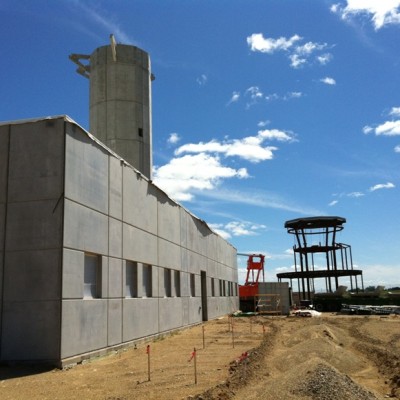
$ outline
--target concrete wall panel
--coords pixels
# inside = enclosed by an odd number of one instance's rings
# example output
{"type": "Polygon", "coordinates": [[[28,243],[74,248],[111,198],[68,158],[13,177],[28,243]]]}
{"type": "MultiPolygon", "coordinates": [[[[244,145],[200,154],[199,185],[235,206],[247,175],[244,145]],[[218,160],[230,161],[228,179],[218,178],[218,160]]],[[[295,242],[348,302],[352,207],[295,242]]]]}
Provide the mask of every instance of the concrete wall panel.
{"type": "Polygon", "coordinates": [[[158,196],[158,236],[166,239],[180,246],[181,240],[180,229],[176,228],[180,226],[180,206],[170,200],[163,192],[159,191],[158,196]]]}
{"type": "Polygon", "coordinates": [[[157,198],[151,185],[148,181],[144,179],[141,175],[125,165],[123,175],[123,220],[129,224],[154,234],[157,234],[157,198]]]}
{"type": "Polygon", "coordinates": [[[158,265],[162,267],[171,268],[176,270],[181,268],[181,247],[168,241],[158,238],[158,265]]]}
{"type": "Polygon", "coordinates": [[[107,346],[107,300],[86,300],[82,301],[76,300],[69,300],[62,303],[62,317],[61,331],[62,336],[61,357],[65,358],[84,353],[104,348],[107,346]]]}
{"type": "Polygon", "coordinates": [[[195,298],[190,298],[189,301],[189,313],[188,318],[189,316],[188,324],[193,324],[202,322],[202,309],[201,298],[197,297],[195,298]]]}
{"type": "Polygon", "coordinates": [[[83,299],[84,268],[84,252],[68,249],[63,249],[63,268],[62,291],[62,299],[83,299]]]}
{"type": "Polygon", "coordinates": [[[109,258],[106,256],[102,256],[101,259],[101,277],[100,288],[101,298],[108,298],[109,296],[109,258]]]}
{"type": "Polygon", "coordinates": [[[11,126],[10,142],[9,167],[8,201],[18,201],[41,200],[54,198],[57,199],[62,195],[63,189],[64,145],[64,121],[61,119],[45,120],[37,122],[11,126]]]}
{"type": "Polygon", "coordinates": [[[154,298],[149,298],[145,299],[127,299],[123,300],[123,342],[129,341],[158,333],[158,299],[154,298]]]}
{"type": "Polygon", "coordinates": [[[88,137],[81,129],[75,125],[69,124],[66,139],[65,181],[65,197],[90,207],[103,213],[108,213],[108,155],[105,150],[88,137]]]}
{"type": "Polygon", "coordinates": [[[65,202],[64,240],[64,246],[98,254],[108,254],[108,217],[95,211],[73,202],[66,199],[65,202]]]}
{"type": "Polygon", "coordinates": [[[147,264],[156,265],[158,260],[157,243],[157,237],[149,233],[136,228],[130,225],[123,224],[123,258],[129,260],[142,262],[147,264]]]}
{"type": "Polygon", "coordinates": [[[122,299],[113,299],[108,301],[108,343],[107,341],[108,346],[116,345],[122,343],[122,325],[123,327],[122,318],[122,299]]]}
{"type": "Polygon", "coordinates": [[[61,229],[62,213],[61,207],[54,209],[57,201],[51,200],[42,200],[44,201],[21,202],[8,204],[7,215],[6,240],[6,251],[23,250],[31,250],[56,248],[61,246],[61,229]]]}
{"type": "Polygon", "coordinates": [[[164,292],[160,292],[159,288],[160,274],[164,273],[163,272],[163,268],[155,267],[157,266],[152,266],[152,297],[156,298],[157,297],[164,297],[164,292]]]}
{"type": "Polygon", "coordinates": [[[114,218],[109,218],[109,249],[108,253],[110,256],[117,257],[121,257],[122,255],[122,223],[120,220],[112,219],[114,218]]]}
{"type": "Polygon", "coordinates": [[[125,282],[123,274],[124,269],[123,268],[123,260],[116,258],[112,258],[110,257],[108,261],[109,262],[108,293],[108,298],[119,298],[123,297],[122,293],[123,287],[123,282],[125,282]]]}
{"type": "Polygon", "coordinates": [[[60,328],[60,301],[24,302],[18,301],[16,302],[4,302],[3,307],[3,330],[1,346],[1,355],[3,360],[28,360],[32,361],[39,360],[51,360],[55,361],[59,359],[60,328]]]}
{"type": "Polygon", "coordinates": [[[122,174],[123,168],[120,160],[112,156],[109,156],[109,215],[117,219],[122,219],[122,174]]]}
{"type": "Polygon", "coordinates": [[[60,250],[37,250],[34,251],[6,252],[5,261],[6,266],[4,270],[4,302],[15,301],[34,302],[60,299],[61,269],[60,250]]]}
{"type": "Polygon", "coordinates": [[[282,314],[289,314],[290,312],[291,300],[290,302],[289,282],[259,282],[259,294],[275,294],[279,295],[280,303],[281,310],[282,314]]]}
{"type": "Polygon", "coordinates": [[[189,297],[190,295],[190,274],[185,272],[181,273],[181,296],[184,297],[189,297]]]}
{"type": "Polygon", "coordinates": [[[159,328],[160,332],[166,331],[178,328],[183,325],[182,310],[182,298],[165,298],[159,300],[159,328]],[[172,309],[175,312],[171,312],[172,309]]]}
{"type": "Polygon", "coordinates": [[[191,273],[200,274],[201,269],[202,270],[206,270],[207,269],[207,265],[208,263],[207,258],[197,253],[191,251],[187,251],[187,271],[191,273]]]}

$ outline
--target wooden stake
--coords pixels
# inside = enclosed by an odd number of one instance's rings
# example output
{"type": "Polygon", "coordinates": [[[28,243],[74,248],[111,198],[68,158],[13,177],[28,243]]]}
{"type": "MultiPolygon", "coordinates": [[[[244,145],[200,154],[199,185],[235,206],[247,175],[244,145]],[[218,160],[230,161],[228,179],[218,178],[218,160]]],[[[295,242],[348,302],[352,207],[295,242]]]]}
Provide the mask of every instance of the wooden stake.
{"type": "Polygon", "coordinates": [[[196,348],[194,348],[194,353],[193,351],[194,357],[193,356],[194,360],[194,370],[195,380],[195,384],[197,384],[197,361],[196,348]]]}
{"type": "Polygon", "coordinates": [[[148,381],[152,380],[151,379],[151,375],[150,358],[150,345],[147,345],[147,349],[146,352],[148,356],[148,381]]]}

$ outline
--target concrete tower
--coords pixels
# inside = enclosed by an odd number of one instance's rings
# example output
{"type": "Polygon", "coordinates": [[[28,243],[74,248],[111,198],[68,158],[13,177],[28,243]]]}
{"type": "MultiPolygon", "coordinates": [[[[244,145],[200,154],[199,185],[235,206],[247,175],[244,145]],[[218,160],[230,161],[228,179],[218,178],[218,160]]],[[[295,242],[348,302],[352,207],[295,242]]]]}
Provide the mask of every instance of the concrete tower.
{"type": "Polygon", "coordinates": [[[69,58],[78,65],[77,72],[88,78],[90,82],[90,132],[147,177],[151,179],[152,163],[151,93],[151,82],[153,78],[151,73],[150,58],[146,52],[134,46],[128,45],[116,44],[113,35],[110,35],[110,45],[97,48],[91,55],[72,54],[69,58]],[[84,64],[81,60],[85,60],[89,64],[84,64]]]}

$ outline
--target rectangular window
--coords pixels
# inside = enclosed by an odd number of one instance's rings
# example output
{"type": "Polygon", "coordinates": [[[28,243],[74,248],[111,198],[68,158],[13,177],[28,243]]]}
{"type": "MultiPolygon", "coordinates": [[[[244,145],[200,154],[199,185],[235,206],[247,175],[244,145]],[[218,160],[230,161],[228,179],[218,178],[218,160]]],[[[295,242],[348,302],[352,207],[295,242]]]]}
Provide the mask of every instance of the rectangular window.
{"type": "Polygon", "coordinates": [[[180,275],[180,271],[174,271],[174,277],[175,295],[177,297],[181,297],[181,288],[180,275]]]}
{"type": "Polygon", "coordinates": [[[85,254],[84,261],[84,298],[88,299],[95,298],[100,298],[101,292],[101,258],[97,255],[89,254],[85,254]]]}
{"type": "Polygon", "coordinates": [[[138,297],[138,290],[137,269],[137,262],[130,261],[126,261],[126,297],[129,297],[133,298],[138,297]]]}
{"type": "Polygon", "coordinates": [[[142,279],[143,297],[152,297],[152,267],[153,266],[144,264],[143,266],[142,275],[142,279]]]}
{"type": "Polygon", "coordinates": [[[195,297],[195,276],[194,274],[190,274],[190,295],[191,297],[195,297]]]}
{"type": "Polygon", "coordinates": [[[211,296],[214,297],[215,297],[215,279],[213,278],[211,278],[211,296]]]}
{"type": "Polygon", "coordinates": [[[171,270],[169,269],[164,269],[164,289],[165,297],[171,297],[171,270]]]}
{"type": "Polygon", "coordinates": [[[221,279],[219,281],[219,296],[222,296],[223,294],[223,283],[221,279]]]}

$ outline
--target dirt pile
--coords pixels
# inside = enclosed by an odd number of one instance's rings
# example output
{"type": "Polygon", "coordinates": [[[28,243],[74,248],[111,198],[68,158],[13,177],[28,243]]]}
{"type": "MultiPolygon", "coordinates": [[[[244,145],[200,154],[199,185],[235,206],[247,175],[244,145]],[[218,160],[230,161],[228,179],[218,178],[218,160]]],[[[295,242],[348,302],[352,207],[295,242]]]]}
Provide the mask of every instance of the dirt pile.
{"type": "Polygon", "coordinates": [[[378,398],[373,394],[354,382],[348,375],[341,374],[338,370],[328,365],[318,363],[313,371],[308,371],[305,379],[294,392],[300,394],[308,396],[315,400],[375,400],[378,398]]]}

